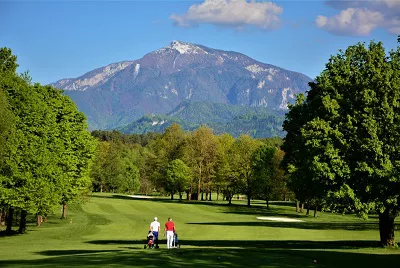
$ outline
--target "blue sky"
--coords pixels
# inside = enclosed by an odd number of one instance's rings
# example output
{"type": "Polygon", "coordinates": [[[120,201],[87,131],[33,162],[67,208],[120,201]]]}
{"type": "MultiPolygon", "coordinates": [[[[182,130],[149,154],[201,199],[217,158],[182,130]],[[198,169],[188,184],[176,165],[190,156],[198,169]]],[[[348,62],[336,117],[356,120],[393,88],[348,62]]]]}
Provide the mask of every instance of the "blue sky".
{"type": "Polygon", "coordinates": [[[218,49],[236,51],[247,55],[259,61],[302,73],[314,78],[322,71],[330,56],[345,48],[358,42],[383,41],[386,48],[391,49],[397,47],[397,36],[400,32],[400,0],[348,1],[248,1],[244,0],[170,1],[40,1],[8,1],[0,0],[0,47],[10,47],[18,57],[19,73],[28,70],[34,81],[46,84],[64,78],[74,78],[94,69],[119,61],[139,59],[147,53],[167,45],[173,40],[195,43],[218,49]]]}

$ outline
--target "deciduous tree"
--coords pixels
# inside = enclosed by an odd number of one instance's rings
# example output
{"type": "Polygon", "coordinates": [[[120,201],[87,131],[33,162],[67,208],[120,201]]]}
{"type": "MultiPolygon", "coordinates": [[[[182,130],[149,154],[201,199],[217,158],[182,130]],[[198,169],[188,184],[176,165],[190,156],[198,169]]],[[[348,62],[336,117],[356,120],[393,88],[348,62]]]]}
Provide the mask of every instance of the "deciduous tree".
{"type": "MultiPolygon", "coordinates": [[[[394,219],[398,216],[400,209],[400,146],[398,142],[400,138],[400,46],[394,51],[386,53],[382,43],[370,42],[368,47],[359,43],[331,57],[324,70],[311,85],[311,89],[304,103],[290,111],[284,128],[288,133],[284,147],[288,156],[287,163],[295,170],[308,170],[312,182],[325,197],[334,194],[337,200],[350,203],[348,207],[353,207],[356,211],[365,216],[372,210],[379,214],[380,239],[382,244],[391,246],[395,244],[394,233],[394,219]],[[298,114],[293,117],[294,113],[303,113],[304,120],[298,114]]],[[[304,179],[307,172],[302,172],[300,178],[304,179]]]]}

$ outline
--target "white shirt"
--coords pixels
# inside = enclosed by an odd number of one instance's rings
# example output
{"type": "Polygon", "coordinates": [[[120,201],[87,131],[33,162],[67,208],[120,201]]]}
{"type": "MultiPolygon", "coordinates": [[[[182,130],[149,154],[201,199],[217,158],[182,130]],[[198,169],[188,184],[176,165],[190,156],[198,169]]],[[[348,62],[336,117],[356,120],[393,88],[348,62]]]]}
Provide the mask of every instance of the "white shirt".
{"type": "Polygon", "coordinates": [[[150,225],[152,231],[157,232],[159,232],[160,224],[158,221],[153,221],[150,225]]]}

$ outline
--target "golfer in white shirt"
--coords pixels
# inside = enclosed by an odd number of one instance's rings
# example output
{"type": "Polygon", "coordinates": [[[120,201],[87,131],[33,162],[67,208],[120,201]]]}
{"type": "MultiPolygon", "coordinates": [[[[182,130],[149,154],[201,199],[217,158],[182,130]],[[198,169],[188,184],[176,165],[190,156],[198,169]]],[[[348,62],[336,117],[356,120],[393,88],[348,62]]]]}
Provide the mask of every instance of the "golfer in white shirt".
{"type": "Polygon", "coordinates": [[[149,228],[150,230],[153,234],[155,245],[156,243],[156,248],[160,247],[158,245],[158,238],[160,230],[160,223],[156,220],[158,220],[157,217],[154,217],[154,221],[151,223],[149,228]]]}

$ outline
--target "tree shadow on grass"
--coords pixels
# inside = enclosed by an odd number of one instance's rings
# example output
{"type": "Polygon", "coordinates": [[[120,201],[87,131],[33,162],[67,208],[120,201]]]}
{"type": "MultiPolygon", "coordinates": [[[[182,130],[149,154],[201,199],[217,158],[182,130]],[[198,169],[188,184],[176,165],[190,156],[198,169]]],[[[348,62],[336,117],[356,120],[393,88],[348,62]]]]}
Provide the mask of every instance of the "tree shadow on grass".
{"type": "MultiPolygon", "coordinates": [[[[183,247],[187,246],[202,247],[206,248],[208,247],[231,248],[245,248],[284,249],[348,249],[369,248],[380,247],[381,245],[379,241],[365,240],[347,240],[325,241],[292,240],[184,240],[180,239],[180,245],[183,247]]],[[[85,243],[100,245],[135,245],[139,244],[143,245],[146,244],[146,240],[92,240],[85,243]]]]}
{"type": "Polygon", "coordinates": [[[39,255],[50,256],[57,256],[70,255],[87,254],[85,255],[92,254],[104,253],[119,252],[123,250],[121,250],[48,250],[44,251],[38,252],[39,255]]]}
{"type": "MultiPolygon", "coordinates": [[[[116,199],[135,201],[157,202],[167,203],[186,204],[194,204],[210,206],[221,206],[225,207],[244,206],[241,204],[233,204],[229,205],[228,203],[223,203],[220,201],[209,201],[191,200],[187,200],[185,199],[181,200],[175,199],[171,200],[170,198],[155,196],[151,198],[143,198],[131,197],[126,195],[118,194],[115,194],[111,195],[104,196],[96,195],[91,197],[94,198],[116,199]]],[[[254,205],[255,208],[259,205],[254,205]]]]}
{"type": "Polygon", "coordinates": [[[263,248],[189,248],[187,249],[179,249],[169,250],[165,249],[155,250],[138,250],[134,251],[130,250],[122,251],[100,251],[96,254],[93,252],[67,255],[65,251],[60,251],[60,255],[50,255],[53,257],[49,257],[41,252],[37,254],[46,256],[45,258],[32,260],[4,260],[0,261],[0,267],[94,267],[171,267],[175,268],[180,267],[200,267],[204,268],[219,267],[227,267],[231,268],[246,267],[250,265],[254,267],[282,267],[286,268],[301,267],[305,267],[309,268],[318,266],[323,267],[339,267],[343,268],[350,267],[391,267],[400,261],[400,254],[382,254],[378,255],[348,252],[340,252],[321,250],[298,250],[263,248]]]}
{"type": "Polygon", "coordinates": [[[362,222],[281,222],[263,221],[258,221],[234,222],[190,222],[186,224],[193,225],[204,225],[227,226],[247,226],[264,227],[287,228],[305,229],[324,230],[354,230],[358,231],[369,230],[375,230],[379,229],[378,223],[362,222]]]}

